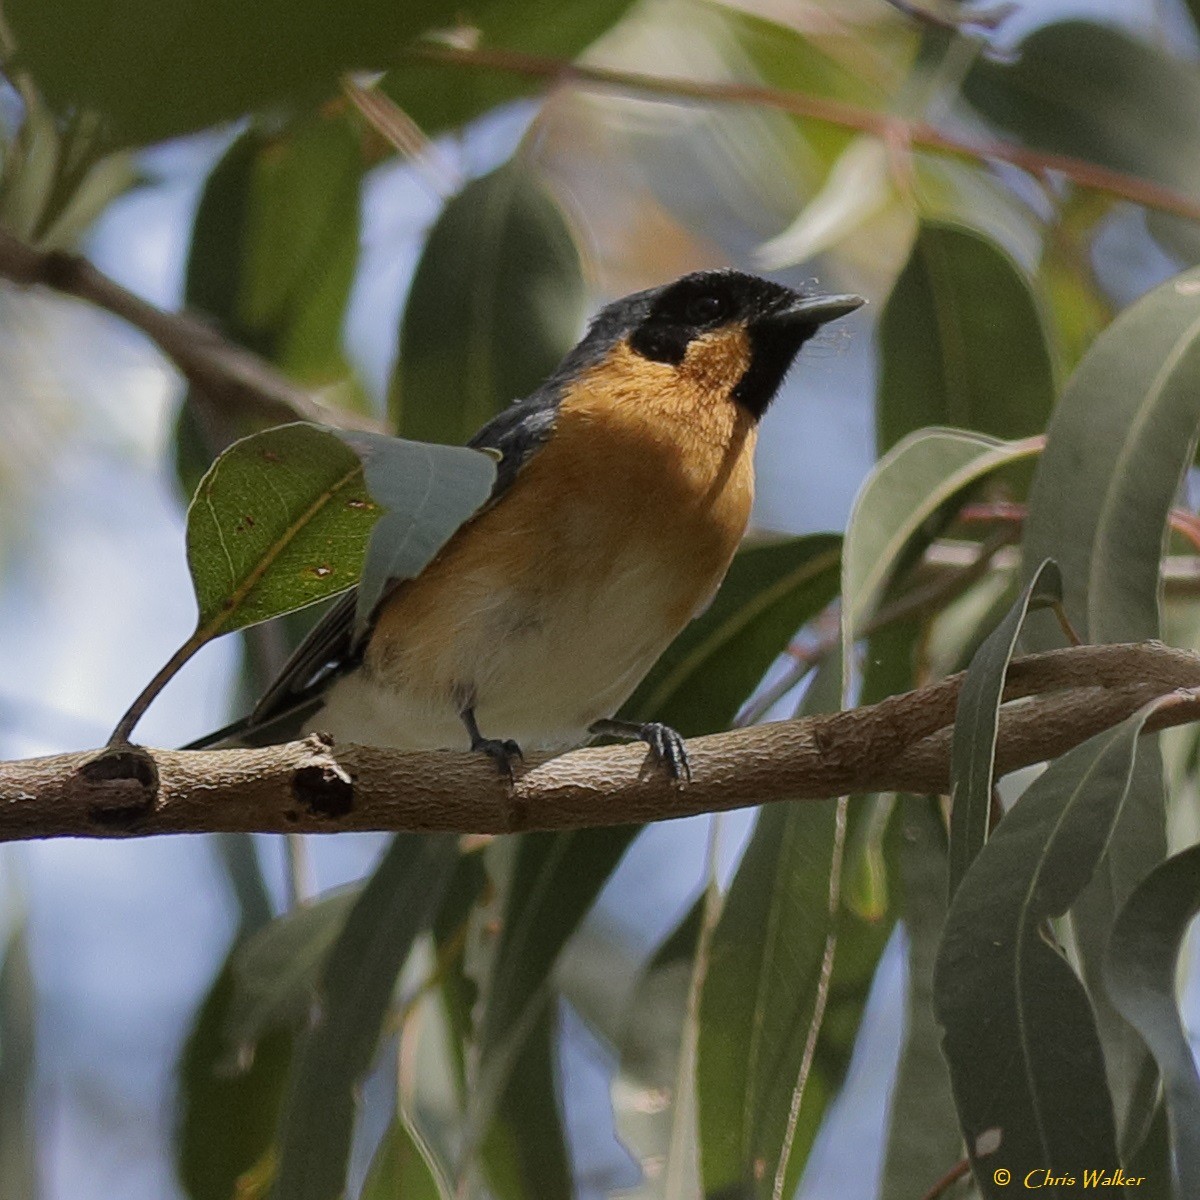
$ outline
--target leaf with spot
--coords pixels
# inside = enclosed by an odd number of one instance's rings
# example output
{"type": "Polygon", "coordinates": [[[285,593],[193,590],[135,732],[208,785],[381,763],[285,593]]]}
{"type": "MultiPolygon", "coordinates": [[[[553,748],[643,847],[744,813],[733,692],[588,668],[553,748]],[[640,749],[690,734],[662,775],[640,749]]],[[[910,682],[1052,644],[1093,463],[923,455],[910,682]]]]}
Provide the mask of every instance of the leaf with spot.
{"type": "Polygon", "coordinates": [[[127,737],[146,707],[184,661],[214,637],[302,608],[347,590],[363,577],[358,599],[359,620],[365,620],[390,582],[415,577],[491,493],[497,471],[493,457],[467,448],[424,445],[382,435],[338,432],[299,422],[242,438],[217,459],[202,479],[188,512],[187,552],[199,610],[198,627],[123,716],[114,738],[127,737]]]}
{"type": "Polygon", "coordinates": [[[215,462],[202,480],[188,512],[187,551],[199,609],[200,630],[208,637],[242,628],[335,595],[355,584],[361,572],[370,534],[381,508],[368,491],[359,457],[333,433],[307,424],[292,424],[239,440],[215,462]]]}

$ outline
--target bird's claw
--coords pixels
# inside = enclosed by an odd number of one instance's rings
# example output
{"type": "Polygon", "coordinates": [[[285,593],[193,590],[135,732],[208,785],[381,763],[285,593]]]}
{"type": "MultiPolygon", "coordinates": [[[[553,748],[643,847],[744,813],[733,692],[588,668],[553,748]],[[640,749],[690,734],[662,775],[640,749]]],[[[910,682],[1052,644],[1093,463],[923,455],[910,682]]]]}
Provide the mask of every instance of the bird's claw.
{"type": "Polygon", "coordinates": [[[684,740],[676,730],[660,722],[648,722],[641,726],[638,735],[640,739],[646,742],[659,766],[676,782],[687,783],[691,781],[690,766],[684,740]]]}
{"type": "Polygon", "coordinates": [[[523,761],[523,754],[517,742],[511,739],[480,738],[473,742],[471,749],[487,755],[496,762],[499,772],[511,782],[514,776],[513,765],[514,761],[523,761]]]}

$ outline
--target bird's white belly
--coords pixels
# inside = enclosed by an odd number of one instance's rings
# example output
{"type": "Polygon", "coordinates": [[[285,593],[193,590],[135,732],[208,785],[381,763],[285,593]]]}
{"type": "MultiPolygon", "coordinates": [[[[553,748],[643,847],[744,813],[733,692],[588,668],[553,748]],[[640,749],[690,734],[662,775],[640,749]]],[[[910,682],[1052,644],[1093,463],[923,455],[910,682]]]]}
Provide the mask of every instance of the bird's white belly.
{"type": "Polygon", "coordinates": [[[633,552],[625,563],[614,563],[598,588],[594,576],[549,604],[523,596],[495,594],[458,628],[451,663],[434,678],[405,678],[402,671],[389,675],[386,683],[361,670],[332,684],[324,708],[311,719],[307,729],[325,731],[339,739],[405,748],[468,748],[469,738],[459,715],[455,687],[472,690],[476,719],[483,737],[515,740],[525,749],[558,749],[583,743],[590,723],[616,713],[678,631],[679,603],[661,564],[633,552]]]}

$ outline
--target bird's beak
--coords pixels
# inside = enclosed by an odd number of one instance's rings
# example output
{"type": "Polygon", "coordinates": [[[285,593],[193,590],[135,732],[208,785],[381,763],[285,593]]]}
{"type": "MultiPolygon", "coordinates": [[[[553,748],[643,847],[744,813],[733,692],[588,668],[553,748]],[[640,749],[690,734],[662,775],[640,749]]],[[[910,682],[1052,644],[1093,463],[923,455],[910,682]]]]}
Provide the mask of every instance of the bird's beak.
{"type": "Polygon", "coordinates": [[[863,297],[852,294],[839,294],[798,298],[790,304],[774,313],[767,319],[770,323],[791,326],[819,326],[850,314],[866,303],[863,297]]]}

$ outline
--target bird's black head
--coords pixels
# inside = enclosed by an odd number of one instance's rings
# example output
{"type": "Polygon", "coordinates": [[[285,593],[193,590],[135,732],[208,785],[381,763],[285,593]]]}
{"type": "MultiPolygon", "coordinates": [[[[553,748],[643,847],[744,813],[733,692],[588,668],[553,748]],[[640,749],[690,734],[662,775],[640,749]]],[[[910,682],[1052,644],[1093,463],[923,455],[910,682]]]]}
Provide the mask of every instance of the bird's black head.
{"type": "Polygon", "coordinates": [[[735,270],[695,272],[661,287],[630,295],[609,305],[597,316],[587,340],[612,344],[624,338],[633,352],[647,360],[710,374],[714,383],[727,388],[734,400],[756,418],[761,416],[775,395],[801,346],[825,323],[855,310],[864,302],[853,295],[808,296],[780,284],[735,270]]]}

